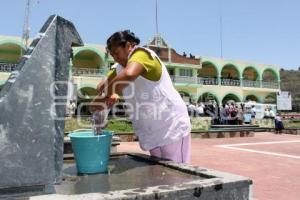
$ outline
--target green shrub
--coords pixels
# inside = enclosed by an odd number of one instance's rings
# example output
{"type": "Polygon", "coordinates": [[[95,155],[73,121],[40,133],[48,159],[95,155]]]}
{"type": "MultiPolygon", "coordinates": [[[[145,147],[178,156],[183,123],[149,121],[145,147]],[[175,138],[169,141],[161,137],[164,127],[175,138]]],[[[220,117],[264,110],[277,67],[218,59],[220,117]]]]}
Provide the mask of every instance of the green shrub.
{"type": "Polygon", "coordinates": [[[116,132],[133,132],[133,129],[132,124],[129,120],[123,119],[110,119],[108,124],[106,128],[108,130],[110,130],[116,132]]]}
{"type": "Polygon", "coordinates": [[[290,120],[283,120],[283,121],[285,128],[300,128],[300,120],[298,119],[292,119],[290,120]]]}
{"type": "MultiPolygon", "coordinates": [[[[92,125],[90,119],[86,117],[87,118],[81,117],[83,118],[67,118],[65,121],[65,127],[64,131],[66,135],[67,134],[75,130],[82,129],[92,129],[92,125]]],[[[133,130],[132,125],[130,121],[126,119],[109,119],[106,129],[109,130],[119,133],[120,132],[133,132],[133,130]]]]}

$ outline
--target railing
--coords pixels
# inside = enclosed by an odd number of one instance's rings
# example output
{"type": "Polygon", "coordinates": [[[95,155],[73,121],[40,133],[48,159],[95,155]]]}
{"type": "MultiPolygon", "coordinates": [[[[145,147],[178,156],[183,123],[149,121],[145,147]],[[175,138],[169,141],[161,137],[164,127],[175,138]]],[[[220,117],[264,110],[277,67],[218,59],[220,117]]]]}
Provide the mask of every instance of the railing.
{"type": "Polygon", "coordinates": [[[202,78],[198,77],[198,84],[207,85],[218,85],[218,79],[216,78],[202,78]]]}
{"type": "Polygon", "coordinates": [[[0,63],[0,72],[11,72],[15,70],[18,64],[14,64],[4,63],[0,63]]]}
{"type": "Polygon", "coordinates": [[[268,82],[262,81],[262,86],[263,88],[267,88],[278,89],[279,87],[279,86],[278,82],[274,81],[275,82],[268,82]]]}
{"type": "Polygon", "coordinates": [[[258,87],[256,88],[260,87],[260,81],[255,81],[247,80],[243,80],[243,87],[258,87]]]}
{"type": "Polygon", "coordinates": [[[170,76],[172,81],[176,83],[183,83],[196,84],[196,79],[197,81],[196,77],[184,76],[170,76]]]}
{"type": "Polygon", "coordinates": [[[108,69],[99,69],[83,68],[73,68],[72,71],[73,76],[101,76],[105,75],[108,71],[108,69]]]}
{"type": "MultiPolygon", "coordinates": [[[[198,77],[180,76],[170,76],[172,81],[175,83],[188,83],[206,85],[218,85],[218,79],[216,78],[206,78],[198,77]]],[[[259,81],[243,80],[243,87],[251,87],[258,88],[262,86],[264,88],[268,88],[277,89],[280,87],[279,86],[278,82],[265,82],[259,81]]],[[[229,79],[221,79],[221,85],[228,86],[241,86],[241,80],[229,79]]]]}
{"type": "MultiPolygon", "coordinates": [[[[218,85],[218,79],[216,78],[204,78],[200,77],[180,76],[170,76],[172,81],[176,83],[200,84],[203,85],[218,85]]],[[[72,68],[73,76],[82,76],[99,77],[103,76],[110,70],[106,69],[102,69],[80,68],[72,68]]],[[[279,83],[275,81],[272,82],[268,81],[259,81],[243,80],[243,87],[252,87],[259,88],[260,86],[263,88],[279,89],[279,83]]],[[[18,64],[2,63],[0,63],[0,72],[11,72],[15,70],[18,64]]],[[[221,85],[230,86],[240,86],[241,81],[239,80],[227,79],[221,79],[221,85]]]]}
{"type": "Polygon", "coordinates": [[[228,79],[223,79],[225,78],[221,79],[221,85],[230,86],[240,86],[240,80],[228,79]]]}

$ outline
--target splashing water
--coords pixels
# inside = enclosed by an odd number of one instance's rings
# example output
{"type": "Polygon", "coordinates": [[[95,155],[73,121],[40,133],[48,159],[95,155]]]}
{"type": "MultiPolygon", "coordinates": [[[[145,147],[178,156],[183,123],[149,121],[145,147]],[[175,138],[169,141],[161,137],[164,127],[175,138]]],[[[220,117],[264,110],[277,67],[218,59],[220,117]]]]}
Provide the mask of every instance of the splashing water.
{"type": "Polygon", "coordinates": [[[105,128],[108,122],[107,120],[108,114],[110,110],[105,110],[101,111],[95,111],[92,116],[91,120],[92,124],[92,129],[94,133],[94,135],[101,135],[103,130],[103,128],[105,128]]]}

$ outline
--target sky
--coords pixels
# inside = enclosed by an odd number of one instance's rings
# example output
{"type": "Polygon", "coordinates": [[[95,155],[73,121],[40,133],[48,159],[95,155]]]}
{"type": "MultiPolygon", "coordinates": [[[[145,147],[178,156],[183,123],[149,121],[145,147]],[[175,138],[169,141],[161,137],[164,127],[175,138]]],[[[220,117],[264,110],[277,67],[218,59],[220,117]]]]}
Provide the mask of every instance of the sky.
{"type": "MultiPolygon", "coordinates": [[[[241,60],[264,64],[278,65],[285,69],[297,69],[300,65],[300,0],[294,0],[178,0],[158,0],[158,31],[169,45],[180,54],[184,52],[199,56],[223,57],[225,59],[241,60]]],[[[156,34],[155,11],[155,0],[35,0],[31,0],[31,10],[29,18],[30,38],[35,37],[49,16],[53,14],[57,14],[73,22],[85,43],[91,43],[105,45],[107,38],[114,32],[126,29],[133,31],[141,40],[141,44],[146,44],[156,34]]],[[[26,0],[1,0],[0,25],[0,35],[6,35],[21,36],[23,28],[26,0]]]]}

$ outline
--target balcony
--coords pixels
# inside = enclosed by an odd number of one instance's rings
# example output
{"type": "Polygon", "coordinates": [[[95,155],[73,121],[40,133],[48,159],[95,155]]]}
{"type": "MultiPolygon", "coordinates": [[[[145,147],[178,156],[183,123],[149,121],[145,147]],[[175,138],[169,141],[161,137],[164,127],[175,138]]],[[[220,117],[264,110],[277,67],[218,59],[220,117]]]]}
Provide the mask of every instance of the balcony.
{"type": "Polygon", "coordinates": [[[84,68],[73,68],[72,71],[72,75],[75,76],[81,76],[96,77],[100,77],[105,75],[109,70],[107,69],[100,69],[84,68]]]}
{"type": "Polygon", "coordinates": [[[175,83],[185,83],[192,84],[196,84],[197,77],[183,76],[170,76],[172,81],[175,83]]]}
{"type": "MultiPolygon", "coordinates": [[[[259,81],[245,80],[227,79],[221,79],[221,84],[222,86],[247,87],[258,88],[263,87],[261,88],[279,89],[279,86],[278,82],[274,81],[273,82],[259,81]],[[243,83],[243,85],[240,84],[243,83]]],[[[171,76],[170,75],[172,82],[177,83],[197,84],[202,85],[219,85],[218,80],[217,78],[207,78],[199,77],[181,76],[173,76],[175,75],[171,76]]]]}
{"type": "MultiPolygon", "coordinates": [[[[224,86],[233,86],[237,87],[244,86],[242,87],[262,88],[279,89],[279,83],[276,81],[262,81],[242,80],[242,86],[241,84],[241,80],[231,79],[227,79],[225,78],[221,79],[220,83],[218,82],[218,78],[193,77],[191,76],[178,76],[172,75],[171,78],[172,82],[177,83],[189,84],[210,85],[218,85],[220,84],[224,86]]],[[[91,68],[83,68],[73,67],[72,72],[73,76],[90,77],[103,77],[109,71],[108,68],[95,69],[91,68]]],[[[2,63],[0,63],[0,73],[3,72],[9,73],[15,70],[16,69],[18,64],[2,63]]]]}
{"type": "Polygon", "coordinates": [[[218,85],[218,79],[216,78],[202,78],[198,77],[198,84],[205,85],[218,85]]]}
{"type": "Polygon", "coordinates": [[[240,86],[240,80],[230,79],[222,78],[221,81],[221,85],[228,86],[240,86]]]}
{"type": "Polygon", "coordinates": [[[268,82],[262,81],[262,88],[266,88],[277,89],[279,88],[279,83],[275,81],[271,82],[270,81],[268,82]]]}
{"type": "Polygon", "coordinates": [[[260,86],[260,81],[255,81],[247,80],[243,80],[243,87],[254,87],[259,88],[260,86]]]}
{"type": "Polygon", "coordinates": [[[14,64],[4,63],[0,63],[0,72],[11,72],[15,70],[18,64],[14,64]]]}

